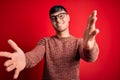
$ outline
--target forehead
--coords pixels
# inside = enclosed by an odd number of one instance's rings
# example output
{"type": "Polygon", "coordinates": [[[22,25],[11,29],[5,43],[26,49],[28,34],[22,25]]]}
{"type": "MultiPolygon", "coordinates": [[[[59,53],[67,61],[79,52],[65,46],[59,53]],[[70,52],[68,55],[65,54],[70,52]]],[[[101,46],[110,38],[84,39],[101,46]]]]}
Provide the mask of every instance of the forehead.
{"type": "Polygon", "coordinates": [[[50,15],[53,16],[57,15],[61,13],[66,13],[66,11],[62,10],[57,12],[56,12],[50,15]]]}

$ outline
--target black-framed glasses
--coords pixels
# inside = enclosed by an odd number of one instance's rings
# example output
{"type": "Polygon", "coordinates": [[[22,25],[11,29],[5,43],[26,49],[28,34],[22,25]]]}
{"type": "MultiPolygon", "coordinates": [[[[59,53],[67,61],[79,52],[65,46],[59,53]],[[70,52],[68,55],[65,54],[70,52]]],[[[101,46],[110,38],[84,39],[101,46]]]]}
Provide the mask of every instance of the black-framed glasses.
{"type": "Polygon", "coordinates": [[[61,13],[59,14],[54,16],[50,16],[50,18],[53,22],[57,20],[57,18],[61,19],[65,19],[63,18],[65,17],[67,13],[61,13]]]}

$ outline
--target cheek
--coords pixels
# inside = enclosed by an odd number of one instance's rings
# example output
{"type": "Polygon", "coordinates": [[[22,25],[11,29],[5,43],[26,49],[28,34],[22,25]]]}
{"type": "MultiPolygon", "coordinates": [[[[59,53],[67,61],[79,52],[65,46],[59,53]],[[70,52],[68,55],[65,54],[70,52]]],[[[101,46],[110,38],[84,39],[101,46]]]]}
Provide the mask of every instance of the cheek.
{"type": "Polygon", "coordinates": [[[68,16],[66,16],[68,17],[64,19],[65,24],[67,24],[68,25],[70,20],[68,16]]]}
{"type": "Polygon", "coordinates": [[[55,29],[56,27],[56,23],[52,23],[52,25],[55,29]]]}
{"type": "Polygon", "coordinates": [[[56,23],[52,22],[52,25],[55,26],[55,24],[56,23]]]}
{"type": "Polygon", "coordinates": [[[66,21],[69,22],[70,20],[70,16],[68,14],[66,17],[66,21]]]}
{"type": "Polygon", "coordinates": [[[69,20],[67,19],[65,19],[64,22],[65,25],[69,25],[69,20]]]}

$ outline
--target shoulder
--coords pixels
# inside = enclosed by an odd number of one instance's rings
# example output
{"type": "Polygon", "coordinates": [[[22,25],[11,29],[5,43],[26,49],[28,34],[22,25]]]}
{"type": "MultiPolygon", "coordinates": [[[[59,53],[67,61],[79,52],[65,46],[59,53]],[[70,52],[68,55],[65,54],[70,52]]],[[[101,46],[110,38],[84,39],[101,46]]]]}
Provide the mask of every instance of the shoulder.
{"type": "Polygon", "coordinates": [[[83,38],[76,38],[75,36],[76,42],[79,46],[82,46],[83,44],[83,38]]]}
{"type": "Polygon", "coordinates": [[[84,39],[82,38],[78,38],[74,36],[73,36],[70,38],[79,42],[80,42],[84,39]]]}
{"type": "Polygon", "coordinates": [[[39,46],[40,44],[44,44],[54,38],[54,36],[47,36],[49,37],[44,37],[39,40],[38,42],[39,46]]]}

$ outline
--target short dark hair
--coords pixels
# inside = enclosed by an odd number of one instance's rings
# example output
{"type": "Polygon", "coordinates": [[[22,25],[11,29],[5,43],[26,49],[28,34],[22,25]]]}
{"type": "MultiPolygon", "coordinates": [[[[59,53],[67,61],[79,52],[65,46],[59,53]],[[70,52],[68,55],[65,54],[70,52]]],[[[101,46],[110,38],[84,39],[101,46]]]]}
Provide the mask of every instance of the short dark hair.
{"type": "Polygon", "coordinates": [[[52,7],[49,12],[49,16],[54,13],[59,11],[64,10],[67,14],[67,10],[61,5],[56,5],[52,7]]]}

